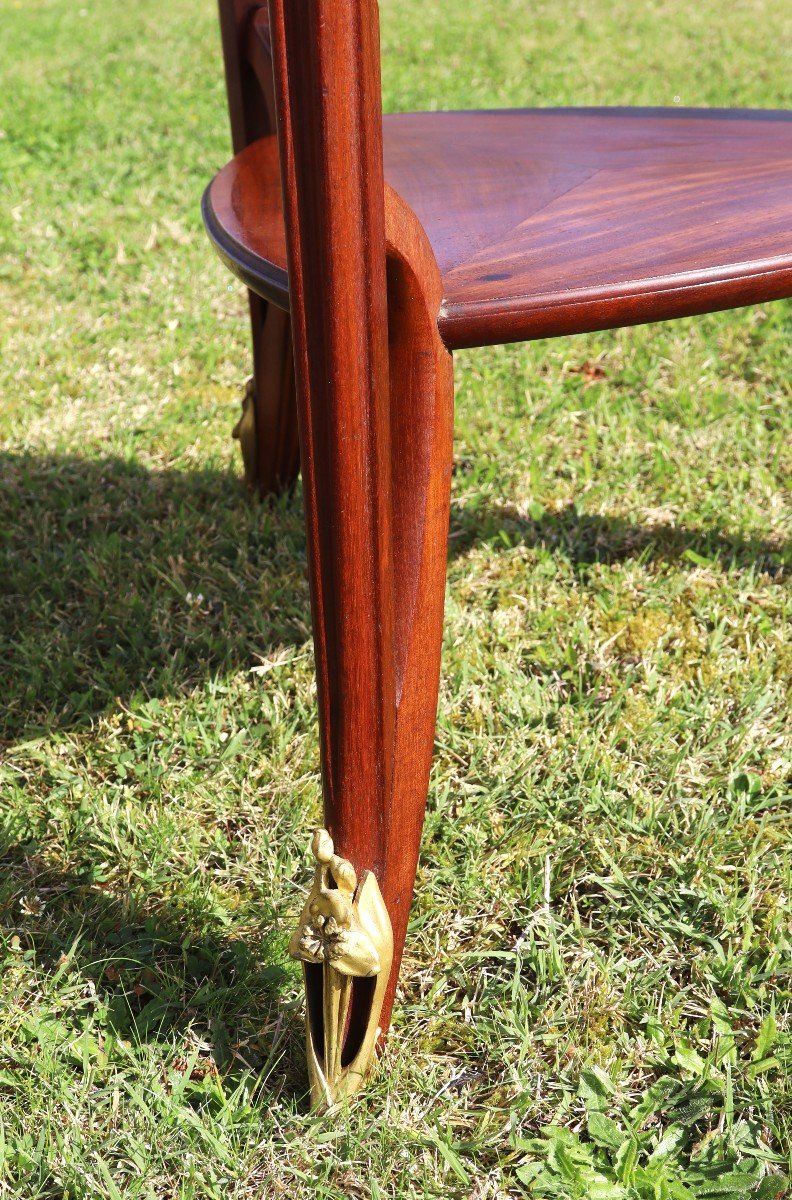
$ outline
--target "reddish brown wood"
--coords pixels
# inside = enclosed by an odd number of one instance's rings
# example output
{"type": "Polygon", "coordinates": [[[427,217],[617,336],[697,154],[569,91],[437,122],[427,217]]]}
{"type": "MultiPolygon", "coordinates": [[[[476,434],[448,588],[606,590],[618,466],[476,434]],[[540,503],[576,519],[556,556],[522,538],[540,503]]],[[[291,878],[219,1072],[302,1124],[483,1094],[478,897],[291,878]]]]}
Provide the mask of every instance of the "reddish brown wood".
{"type": "Polygon", "coordinates": [[[452,463],[454,384],[452,358],[438,334],[436,316],[442,295],[441,279],[427,237],[408,208],[386,184],[386,233],[388,249],[388,300],[391,469],[395,614],[395,693],[396,717],[393,790],[386,806],[385,856],[382,889],[394,930],[394,962],[381,1020],[383,1030],[388,1028],[406,934],[418,858],[433,751],[441,652],[452,463]]]}
{"type": "Polygon", "coordinates": [[[247,24],[247,62],[262,81],[272,38],[279,139],[269,133],[242,149],[207,189],[203,208],[208,231],[228,266],[270,306],[292,314],[318,688],[325,818],[339,854],[377,874],[391,916],[396,953],[382,1025],[389,1020],[412,894],[431,760],[439,671],[451,463],[453,388],[450,348],[630,324],[792,295],[792,114],[706,110],[580,109],[381,115],[376,0],[269,0],[269,26],[260,12],[247,24]]]}
{"type": "Polygon", "coordinates": [[[387,271],[377,20],[375,0],[341,5],[335,0],[318,0],[308,8],[294,0],[271,0],[282,157],[285,172],[286,224],[319,701],[325,821],[340,854],[378,877],[393,925],[396,962],[381,1024],[387,1028],[409,912],[430,766],[438,684],[450,480],[452,387],[450,359],[436,332],[440,287],[435,267],[432,291],[423,291],[432,251],[397,199],[389,206],[391,238],[404,222],[404,242],[387,271]]]}
{"type": "Polygon", "coordinates": [[[250,60],[250,44],[253,23],[262,17],[266,18],[266,0],[219,0],[219,14],[232,138],[234,152],[238,153],[256,139],[275,132],[274,85],[270,81],[269,88],[263,87],[250,60]]]}
{"type": "Polygon", "coordinates": [[[206,229],[222,260],[246,286],[270,303],[286,310],[290,307],[288,274],[286,263],[286,229],[283,225],[281,178],[276,137],[260,138],[218,172],[204,193],[203,212],[206,229]]]}
{"type": "MultiPolygon", "coordinates": [[[[265,2],[251,11],[243,30],[244,43],[243,52],[244,70],[251,72],[255,78],[260,105],[262,103],[266,113],[266,133],[274,133],[276,129],[276,107],[274,87],[273,59],[268,10],[265,2]]],[[[249,141],[256,140],[250,136],[249,141]]]]}
{"type": "MultiPolygon", "coordinates": [[[[763,111],[579,109],[483,113],[427,113],[389,116],[384,121],[385,178],[413,209],[427,233],[442,273],[444,297],[438,320],[442,336],[450,348],[570,333],[687,315],[792,295],[792,115],[763,111]]],[[[217,237],[232,268],[282,304],[289,304],[274,143],[266,141],[253,146],[221,172],[208,193],[217,237]]]]}
{"type": "Polygon", "coordinates": [[[392,560],[388,439],[388,378],[384,211],[377,55],[365,40],[357,5],[318,0],[307,6],[295,0],[273,0],[270,9],[275,55],[281,153],[284,168],[289,271],[318,686],[323,778],[327,821],[337,852],[352,861],[357,870],[383,867],[382,799],[392,779],[394,708],[392,560]]]}
{"type": "Polygon", "coordinates": [[[443,275],[444,303],[439,322],[444,336],[454,347],[518,340],[663,319],[792,295],[792,114],[703,110],[598,109],[436,115],[424,126],[418,117],[400,117],[400,144],[386,140],[387,177],[411,204],[428,232],[443,275]],[[453,163],[440,153],[440,145],[453,147],[453,163]],[[438,194],[447,200],[446,214],[437,212],[438,194]],[[415,163],[426,167],[421,180],[415,163]]]}
{"type": "MultiPolygon", "coordinates": [[[[253,348],[254,403],[256,432],[256,484],[262,496],[292,487],[299,471],[299,455],[289,317],[263,299],[255,287],[248,292],[253,348]]],[[[275,130],[274,86],[268,17],[265,0],[219,0],[219,7],[233,145],[236,152],[275,130]]]]}
{"type": "Polygon", "coordinates": [[[257,460],[256,482],[260,495],[277,494],[292,487],[299,473],[300,464],[294,368],[290,315],[280,307],[266,303],[251,290],[250,297],[251,318],[253,330],[254,397],[256,428],[257,460]]]}
{"type": "Polygon", "coordinates": [[[216,175],[204,194],[202,208],[206,228],[220,256],[229,268],[252,290],[267,301],[286,310],[290,308],[289,285],[286,261],[286,240],[283,213],[277,137],[272,136],[258,141],[236,157],[216,175]]]}

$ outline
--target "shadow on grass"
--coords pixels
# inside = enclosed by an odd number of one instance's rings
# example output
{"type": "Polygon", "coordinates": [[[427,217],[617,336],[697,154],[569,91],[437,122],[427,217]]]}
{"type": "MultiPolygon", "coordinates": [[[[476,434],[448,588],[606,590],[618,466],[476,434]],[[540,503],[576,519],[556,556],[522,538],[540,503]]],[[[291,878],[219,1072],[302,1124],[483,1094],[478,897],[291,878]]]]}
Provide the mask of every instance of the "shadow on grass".
{"type": "Polygon", "coordinates": [[[186,693],[209,675],[251,668],[276,648],[303,644],[311,635],[301,506],[288,500],[266,505],[251,504],[233,475],[219,470],[151,470],[118,458],[90,459],[0,454],[0,667],[5,693],[0,720],[0,739],[11,741],[48,730],[83,725],[123,700],[186,693]]]}
{"type": "MultiPolygon", "coordinates": [[[[95,460],[69,456],[0,455],[0,665],[5,693],[0,725],[0,740],[13,741],[47,730],[80,726],[123,701],[185,693],[212,674],[247,669],[278,648],[305,644],[311,633],[301,504],[287,498],[263,505],[249,502],[231,473],[215,470],[153,470],[113,457],[95,460]]],[[[478,542],[523,542],[564,556],[577,565],[641,558],[650,561],[703,560],[778,573],[790,548],[709,529],[664,525],[640,526],[622,518],[581,514],[572,506],[532,521],[509,506],[483,506],[452,510],[450,554],[457,557],[478,542]]]]}
{"type": "MultiPolygon", "coordinates": [[[[76,727],[134,697],[184,693],[215,673],[246,669],[279,647],[303,644],[311,636],[301,502],[288,500],[262,505],[248,502],[234,476],[220,470],[150,470],[125,460],[0,454],[0,664],[5,692],[0,736],[13,741],[35,730],[76,727]]],[[[229,936],[228,928],[188,900],[105,888],[93,862],[64,871],[24,831],[0,828],[0,930],[19,939],[19,953],[29,953],[36,970],[52,976],[65,966],[93,984],[102,999],[106,1034],[129,1042],[173,1044],[183,1028],[204,1030],[211,1055],[202,1051],[194,1067],[197,1086],[217,1068],[226,1076],[257,1073],[268,1095],[296,1098],[306,1094],[300,1022],[283,1014],[288,981],[274,913],[255,914],[256,939],[229,936]]],[[[572,507],[531,520],[507,505],[453,509],[450,554],[459,556],[478,543],[521,542],[562,555],[578,566],[638,558],[658,562],[691,559],[778,572],[790,548],[707,529],[662,525],[647,528],[619,518],[581,515],[572,507]]]]}
{"type": "Polygon", "coordinates": [[[289,982],[274,916],[256,922],[256,938],[228,938],[227,926],[174,900],[136,896],[134,888],[120,896],[92,881],[92,864],[66,872],[49,863],[35,845],[14,840],[14,830],[0,828],[0,935],[33,969],[43,994],[19,1047],[19,1066],[27,1061],[30,1041],[54,1050],[65,1060],[79,1067],[83,1044],[72,1047],[86,1029],[94,1040],[98,1031],[106,1053],[124,1058],[124,1047],[157,1049],[177,1075],[187,1073],[198,1090],[221,1074],[226,1087],[246,1077],[257,1079],[256,1088],[271,1100],[304,1101],[307,1095],[302,1022],[297,1012],[290,1013],[283,1003],[289,982]],[[53,981],[53,1015],[47,1017],[47,979],[53,981]]]}
{"type": "Polygon", "coordinates": [[[641,525],[620,517],[580,513],[573,503],[554,513],[545,513],[535,520],[520,513],[513,505],[483,505],[451,509],[450,552],[452,557],[460,556],[477,544],[492,542],[493,546],[521,543],[562,555],[575,566],[584,567],[597,563],[612,564],[634,559],[657,563],[690,560],[691,566],[708,564],[743,569],[750,567],[773,576],[792,565],[792,547],[762,538],[746,538],[713,528],[665,524],[641,525]]]}

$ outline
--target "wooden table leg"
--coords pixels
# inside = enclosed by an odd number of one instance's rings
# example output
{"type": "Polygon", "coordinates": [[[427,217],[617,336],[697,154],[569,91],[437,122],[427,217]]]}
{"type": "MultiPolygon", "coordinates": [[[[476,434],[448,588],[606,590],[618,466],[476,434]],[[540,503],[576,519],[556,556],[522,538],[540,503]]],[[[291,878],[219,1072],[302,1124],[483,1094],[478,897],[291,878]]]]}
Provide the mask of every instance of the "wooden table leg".
{"type": "Polygon", "coordinates": [[[240,441],[247,484],[263,497],[291,489],[299,472],[299,446],[290,315],[249,292],[253,347],[254,374],[248,385],[244,398],[242,415],[232,434],[240,441]]]}
{"type": "Polygon", "coordinates": [[[294,947],[306,964],[309,1060],[316,1062],[314,1100],[323,1105],[358,1088],[369,1066],[361,1048],[376,1045],[377,1031],[388,1027],[408,919],[431,762],[438,687],[449,511],[453,385],[450,355],[439,338],[440,278],[432,252],[414,215],[383,183],[377,0],[338,5],[337,0],[269,0],[279,135],[316,666],[325,821],[334,856],[356,882],[327,932],[326,910],[336,871],[331,869],[314,902],[294,947]],[[363,973],[359,963],[375,959],[348,953],[353,936],[365,931],[369,920],[378,969],[363,973]],[[392,946],[383,923],[375,918],[380,894],[390,919],[392,946]],[[353,965],[350,988],[335,979],[341,961],[353,965]]]}

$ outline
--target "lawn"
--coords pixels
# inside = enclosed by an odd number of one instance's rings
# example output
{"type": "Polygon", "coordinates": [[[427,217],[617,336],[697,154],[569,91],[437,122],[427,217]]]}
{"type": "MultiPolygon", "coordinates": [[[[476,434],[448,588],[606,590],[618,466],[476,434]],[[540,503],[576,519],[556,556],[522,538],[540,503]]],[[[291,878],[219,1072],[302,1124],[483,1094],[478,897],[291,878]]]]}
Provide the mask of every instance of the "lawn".
{"type": "MultiPolygon", "coordinates": [[[[285,950],[310,877],[308,838],[321,807],[301,495],[266,506],[245,497],[231,428],[250,363],[244,294],[215,259],[198,219],[201,188],[230,153],[216,15],[211,1],[0,0],[0,676],[0,1197],[57,1200],[198,1200],[561,1197],[600,1200],[784,1195],[792,1163],[792,721],[792,503],[791,305],[783,303],[683,322],[458,354],[456,440],[443,683],[425,840],[392,1037],[372,1086],[344,1112],[318,1119],[307,1110],[299,972],[285,950]]],[[[792,105],[789,0],[574,2],[382,0],[386,108],[592,103],[792,105]]]]}

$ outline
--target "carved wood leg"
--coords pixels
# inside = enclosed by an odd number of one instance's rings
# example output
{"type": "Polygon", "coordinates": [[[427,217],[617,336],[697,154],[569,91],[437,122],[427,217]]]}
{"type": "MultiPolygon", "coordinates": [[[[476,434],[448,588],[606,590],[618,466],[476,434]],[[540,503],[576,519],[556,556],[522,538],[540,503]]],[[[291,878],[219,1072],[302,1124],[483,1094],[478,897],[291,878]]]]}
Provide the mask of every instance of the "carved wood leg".
{"type": "Polygon", "coordinates": [[[434,259],[421,229],[390,193],[386,210],[386,229],[389,240],[388,283],[389,363],[391,398],[391,440],[395,625],[394,629],[396,714],[393,787],[382,814],[386,835],[381,885],[393,927],[394,945],[393,967],[379,1022],[384,1032],[389,1027],[411,904],[433,753],[443,626],[453,442],[453,358],[438,337],[436,319],[442,293],[434,259]]]}
{"type": "MultiPolygon", "coordinates": [[[[240,441],[246,483],[264,496],[290,489],[299,473],[299,454],[290,315],[249,292],[253,348],[253,377],[248,383],[242,402],[242,414],[232,433],[240,441]]],[[[233,144],[236,154],[253,141],[275,130],[275,103],[271,47],[268,16],[264,0],[218,0],[233,144]]]]}
{"type": "Polygon", "coordinates": [[[263,496],[280,493],[292,487],[299,472],[299,447],[290,315],[249,292],[253,347],[254,374],[248,384],[242,403],[242,414],[232,434],[240,441],[246,484],[263,496]]]}
{"type": "Polygon", "coordinates": [[[451,467],[452,361],[436,330],[442,292],[437,264],[414,214],[384,183],[376,0],[350,5],[331,0],[269,0],[283,191],[316,669],[325,821],[330,835],[315,838],[315,885],[291,948],[305,963],[308,1051],[314,1101],[327,1105],[357,1089],[367,1071],[379,1029],[387,1028],[408,919],[430,767],[438,687],[451,467]]]}
{"type": "Polygon", "coordinates": [[[306,484],[306,519],[320,552],[313,562],[313,617],[319,687],[325,817],[330,851],[361,882],[347,894],[346,922],[326,908],[346,886],[317,853],[317,877],[290,949],[305,963],[308,1059],[313,1103],[325,1107],[357,1090],[371,1065],[379,1033],[388,1029],[408,923],[433,750],[442,635],[452,451],[453,379],[451,357],[437,335],[434,263],[419,231],[405,217],[392,196],[387,219],[389,240],[398,238],[401,254],[390,245],[387,273],[389,353],[389,422],[341,467],[341,454],[332,474],[321,456],[313,455],[313,486],[306,484]],[[355,963],[348,953],[350,937],[365,927],[371,933],[370,957],[355,963]],[[391,928],[377,917],[380,890],[391,928]],[[380,506],[371,500],[379,489],[380,506]],[[368,970],[373,956],[378,970],[368,970]]]}

